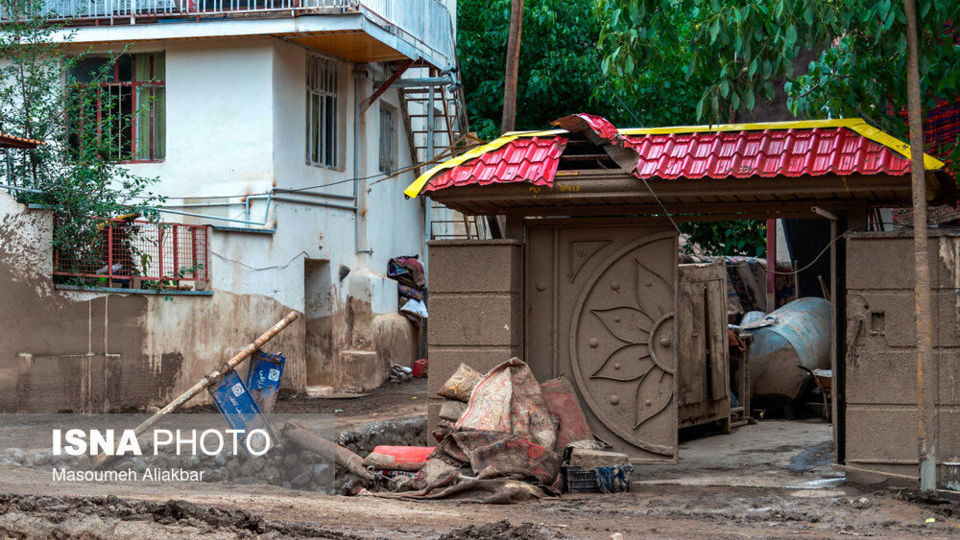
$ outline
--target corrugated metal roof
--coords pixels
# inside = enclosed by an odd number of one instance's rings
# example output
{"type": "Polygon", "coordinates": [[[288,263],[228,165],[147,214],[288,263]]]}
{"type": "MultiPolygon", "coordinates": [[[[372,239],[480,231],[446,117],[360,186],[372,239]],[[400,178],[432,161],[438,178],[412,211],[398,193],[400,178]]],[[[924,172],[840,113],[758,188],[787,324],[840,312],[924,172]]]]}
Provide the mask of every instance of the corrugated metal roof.
{"type": "MultiPolygon", "coordinates": [[[[613,142],[615,147],[628,146],[639,154],[633,174],[641,178],[740,178],[786,176],[791,177],[837,175],[906,175],[910,172],[909,145],[869,125],[862,119],[846,119],[650,128],[616,129],[608,120],[593,115],[576,114],[555,121],[566,129],[532,132],[513,132],[427,171],[405,190],[406,196],[413,197],[422,192],[469,184],[509,183],[525,181],[540,185],[551,185],[571,132],[583,133],[598,144],[613,142]]],[[[924,155],[927,170],[940,170],[945,165],[931,156],[924,155]]]]}
{"type": "Polygon", "coordinates": [[[617,129],[611,122],[604,118],[599,116],[582,113],[578,113],[554,120],[551,125],[560,127],[572,133],[580,132],[589,129],[598,137],[612,144],[621,139],[621,137],[617,129]]]}
{"type": "Polygon", "coordinates": [[[909,159],[888,147],[843,127],[749,131],[732,131],[660,134],[627,137],[628,142],[640,155],[634,173],[641,178],[735,178],[786,176],[790,177],[857,174],[864,175],[882,174],[907,175],[910,169],[909,159]]]}
{"type": "Polygon", "coordinates": [[[446,170],[430,179],[422,191],[432,191],[460,185],[473,184],[484,185],[494,183],[529,182],[536,185],[551,185],[559,163],[559,158],[566,147],[568,137],[563,136],[519,138],[509,141],[495,149],[482,154],[477,158],[446,170]]]}

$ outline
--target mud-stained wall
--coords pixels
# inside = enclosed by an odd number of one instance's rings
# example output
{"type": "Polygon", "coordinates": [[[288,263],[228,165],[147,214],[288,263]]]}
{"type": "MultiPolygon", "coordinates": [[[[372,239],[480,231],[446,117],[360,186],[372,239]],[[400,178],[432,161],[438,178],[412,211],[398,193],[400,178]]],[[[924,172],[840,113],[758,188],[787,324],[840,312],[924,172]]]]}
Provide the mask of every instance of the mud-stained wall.
{"type": "MultiPolygon", "coordinates": [[[[123,411],[161,405],[194,383],[207,372],[230,357],[292,309],[271,298],[252,294],[237,295],[220,289],[211,296],[167,296],[86,292],[59,290],[52,283],[52,217],[48,211],[28,209],[0,193],[0,412],[123,411]]],[[[304,322],[297,321],[272,341],[266,349],[285,352],[289,360],[284,375],[285,386],[303,390],[306,378],[303,356],[304,322]]]]}
{"type": "MultiPolygon", "coordinates": [[[[523,359],[522,244],[516,240],[441,240],[430,242],[430,322],[428,336],[430,367],[428,378],[428,422],[430,432],[436,428],[443,399],[437,393],[462,362],[482,373],[515,356],[523,359]]],[[[430,437],[429,444],[436,443],[430,437]]]]}
{"type": "MultiPolygon", "coordinates": [[[[845,369],[846,423],[846,463],[855,467],[916,477],[918,468],[918,441],[915,313],[912,233],[860,233],[847,240],[847,328],[845,369]]],[[[934,357],[937,365],[938,443],[937,461],[941,487],[960,490],[960,234],[930,230],[929,251],[933,295],[934,357]]]]}

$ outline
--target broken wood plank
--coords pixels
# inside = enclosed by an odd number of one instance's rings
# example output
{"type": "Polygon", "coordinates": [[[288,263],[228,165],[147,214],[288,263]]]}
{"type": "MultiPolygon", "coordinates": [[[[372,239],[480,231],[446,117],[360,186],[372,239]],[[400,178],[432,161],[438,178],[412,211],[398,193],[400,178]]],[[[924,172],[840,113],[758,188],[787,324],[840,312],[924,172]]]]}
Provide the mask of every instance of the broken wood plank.
{"type": "MultiPolygon", "coordinates": [[[[299,317],[299,313],[295,311],[291,312],[238,353],[224,364],[210,372],[194,385],[134,429],[135,435],[139,436],[166,415],[178,409],[198,394],[221,379],[228,373],[233,370],[242,362],[256,352],[299,317]]],[[[102,453],[96,457],[95,466],[100,467],[107,463],[112,456],[102,453]]]]}

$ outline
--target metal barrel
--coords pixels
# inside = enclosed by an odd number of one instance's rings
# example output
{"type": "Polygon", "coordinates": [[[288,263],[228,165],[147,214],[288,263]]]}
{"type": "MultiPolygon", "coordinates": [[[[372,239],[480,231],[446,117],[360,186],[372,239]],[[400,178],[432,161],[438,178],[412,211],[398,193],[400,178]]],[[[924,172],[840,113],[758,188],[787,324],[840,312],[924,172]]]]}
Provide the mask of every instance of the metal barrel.
{"type": "Polygon", "coordinates": [[[798,363],[810,369],[829,369],[830,362],[831,303],[823,298],[808,297],[790,302],[767,316],[773,319],[773,325],[752,329],[753,339],[750,351],[750,369],[754,396],[782,396],[794,401],[799,397],[808,379],[808,374],[797,368],[798,363]]]}

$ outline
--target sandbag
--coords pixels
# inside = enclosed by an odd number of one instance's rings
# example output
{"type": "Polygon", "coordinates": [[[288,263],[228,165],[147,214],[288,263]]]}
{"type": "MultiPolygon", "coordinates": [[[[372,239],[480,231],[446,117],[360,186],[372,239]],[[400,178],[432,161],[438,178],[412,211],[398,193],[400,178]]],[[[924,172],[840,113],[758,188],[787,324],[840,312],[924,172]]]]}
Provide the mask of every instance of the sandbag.
{"type": "Polygon", "coordinates": [[[456,371],[444,384],[442,388],[438,391],[438,395],[466,403],[470,398],[471,393],[478,382],[483,378],[482,374],[463,363],[461,363],[456,371]]]}

